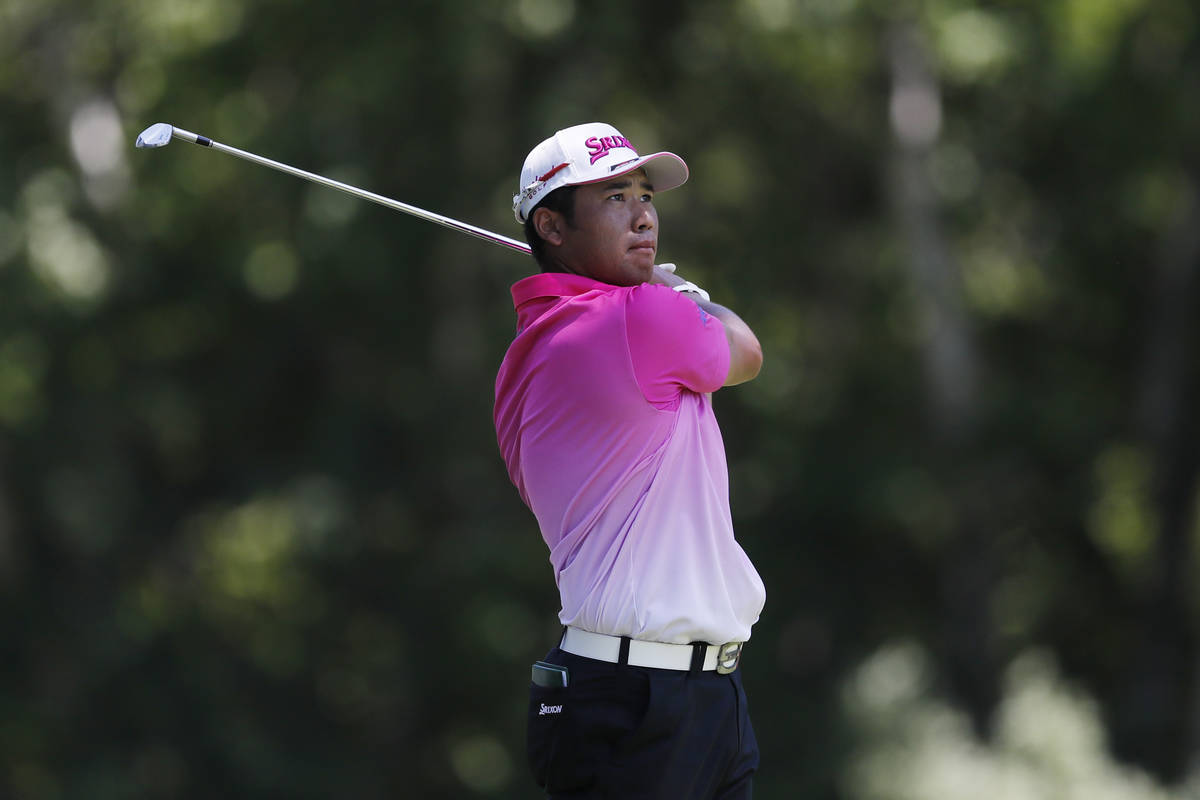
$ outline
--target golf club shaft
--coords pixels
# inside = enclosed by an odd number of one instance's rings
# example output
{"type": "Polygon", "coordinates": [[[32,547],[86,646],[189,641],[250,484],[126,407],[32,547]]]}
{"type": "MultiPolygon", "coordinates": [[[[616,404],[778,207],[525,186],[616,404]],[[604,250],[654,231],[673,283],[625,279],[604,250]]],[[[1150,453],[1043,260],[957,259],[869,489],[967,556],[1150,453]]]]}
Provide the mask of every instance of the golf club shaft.
{"type": "Polygon", "coordinates": [[[451,218],[441,215],[307,171],[223,144],[192,132],[173,126],[172,131],[173,138],[218,150],[245,160],[305,179],[457,231],[477,237],[528,255],[532,251],[527,244],[451,218]]]}

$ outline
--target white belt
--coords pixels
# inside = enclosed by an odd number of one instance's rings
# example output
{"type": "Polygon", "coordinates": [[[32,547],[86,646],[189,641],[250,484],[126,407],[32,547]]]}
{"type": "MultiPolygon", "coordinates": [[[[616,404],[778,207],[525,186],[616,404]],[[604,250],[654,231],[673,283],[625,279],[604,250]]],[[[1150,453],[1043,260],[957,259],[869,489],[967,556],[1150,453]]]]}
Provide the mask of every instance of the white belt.
{"type": "MultiPolygon", "coordinates": [[[[686,671],[691,668],[694,650],[691,644],[672,644],[630,639],[627,665],[686,671]]],[[[562,651],[589,658],[618,664],[622,637],[595,633],[568,626],[559,646],[562,651]]],[[[737,668],[743,643],[731,642],[719,645],[705,645],[702,670],[728,674],[737,668]]]]}

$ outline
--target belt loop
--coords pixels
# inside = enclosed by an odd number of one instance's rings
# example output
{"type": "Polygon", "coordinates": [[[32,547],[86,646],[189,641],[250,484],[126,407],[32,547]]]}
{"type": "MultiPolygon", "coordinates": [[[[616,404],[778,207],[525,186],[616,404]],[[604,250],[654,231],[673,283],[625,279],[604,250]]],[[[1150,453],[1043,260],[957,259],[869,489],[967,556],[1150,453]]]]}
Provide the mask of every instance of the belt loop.
{"type": "Polygon", "coordinates": [[[707,643],[701,642],[695,642],[691,644],[693,650],[689,674],[698,674],[702,672],[704,664],[707,647],[707,643]]]}
{"type": "Polygon", "coordinates": [[[620,641],[618,664],[621,666],[628,666],[628,659],[631,637],[625,636],[621,636],[620,641]]]}

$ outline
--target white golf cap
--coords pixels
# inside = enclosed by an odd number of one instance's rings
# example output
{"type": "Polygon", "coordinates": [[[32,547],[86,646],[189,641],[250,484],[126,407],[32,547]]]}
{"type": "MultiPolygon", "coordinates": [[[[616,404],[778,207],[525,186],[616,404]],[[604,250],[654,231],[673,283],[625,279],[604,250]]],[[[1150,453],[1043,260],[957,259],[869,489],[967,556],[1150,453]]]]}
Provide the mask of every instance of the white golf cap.
{"type": "Polygon", "coordinates": [[[654,191],[665,191],[682,185],[688,179],[688,169],[684,161],[673,153],[659,152],[641,157],[631,143],[612,126],[604,123],[586,123],[561,130],[535,147],[528,155],[522,168],[518,193],[513,198],[514,215],[519,223],[524,223],[529,212],[551,192],[559,187],[599,182],[640,168],[644,169],[654,191]]]}

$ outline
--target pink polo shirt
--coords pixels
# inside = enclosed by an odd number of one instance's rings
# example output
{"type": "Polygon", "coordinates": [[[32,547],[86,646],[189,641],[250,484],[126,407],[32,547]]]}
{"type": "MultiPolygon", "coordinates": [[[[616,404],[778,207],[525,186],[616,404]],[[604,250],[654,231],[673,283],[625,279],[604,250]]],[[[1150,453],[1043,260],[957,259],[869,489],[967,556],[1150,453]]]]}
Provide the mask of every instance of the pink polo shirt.
{"type": "Polygon", "coordinates": [[[511,287],[519,329],[498,372],[494,417],[500,449],[513,482],[536,517],[547,546],[561,598],[560,622],[592,631],[668,643],[745,641],[764,604],[765,592],[761,579],[734,537],[728,498],[728,475],[722,439],[711,405],[711,393],[723,385],[731,360],[723,325],[687,298],[662,285],[618,287],[567,273],[542,273],[522,280],[511,287]]]}

